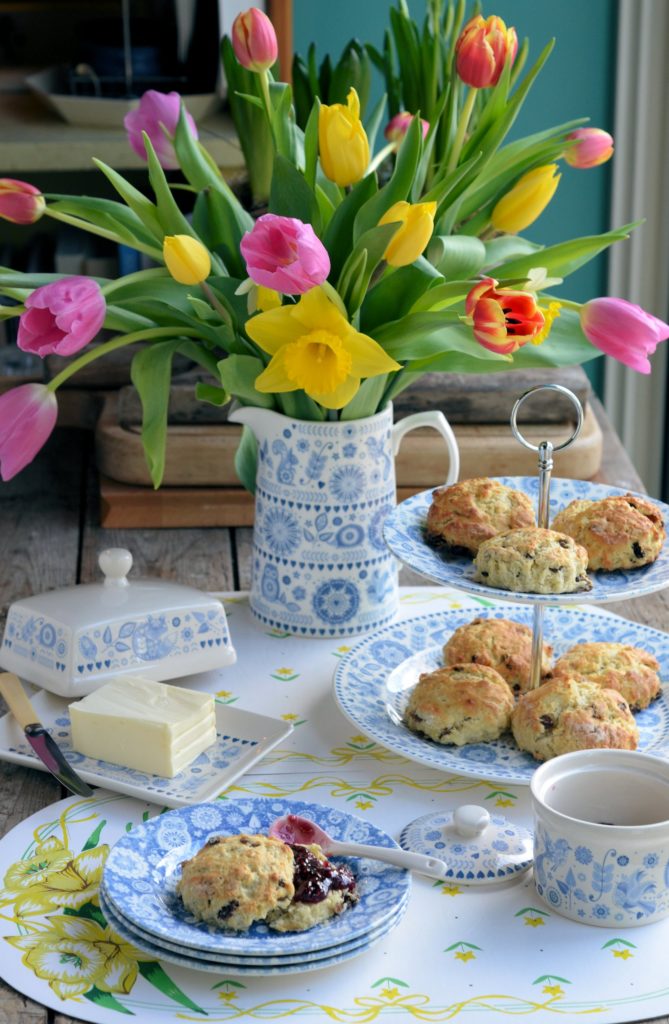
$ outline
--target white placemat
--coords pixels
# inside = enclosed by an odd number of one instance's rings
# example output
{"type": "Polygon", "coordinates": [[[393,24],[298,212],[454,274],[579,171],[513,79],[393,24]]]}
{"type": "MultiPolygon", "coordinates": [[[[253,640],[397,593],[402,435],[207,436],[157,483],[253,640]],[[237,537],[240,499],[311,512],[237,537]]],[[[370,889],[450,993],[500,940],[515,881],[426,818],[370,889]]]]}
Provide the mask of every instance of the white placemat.
{"type": "MultiPolygon", "coordinates": [[[[106,928],[96,904],[97,886],[108,847],[145,817],[159,813],[160,807],[99,790],[89,801],[72,798],[41,810],[0,840],[0,949],[0,974],[22,993],[60,1012],[102,1024],[121,1021],[129,1012],[144,1022],[267,1020],[339,1021],[354,1024],[395,1020],[441,1022],[462,1019],[471,1024],[523,1016],[539,1023],[594,1017],[609,1024],[669,1014],[669,979],[665,976],[669,921],[634,929],[583,926],[561,919],[539,900],[529,880],[477,890],[416,878],[405,919],[381,944],[343,965],[310,974],[254,979],[212,975],[138,958],[134,950],[106,928]]],[[[218,673],[201,677],[196,684],[241,707],[284,718],[296,725],[293,734],[226,792],[226,799],[242,799],[249,794],[314,800],[370,818],[396,838],[407,821],[432,810],[454,808],[461,802],[478,802],[524,824],[531,824],[528,789],[458,777],[410,762],[356,733],[334,704],[331,675],[346,646],[335,641],[300,640],[257,628],[243,596],[234,595],[225,602],[240,661],[218,673]]],[[[402,614],[405,618],[456,606],[481,610],[481,601],[443,590],[403,589],[402,614]]]]}

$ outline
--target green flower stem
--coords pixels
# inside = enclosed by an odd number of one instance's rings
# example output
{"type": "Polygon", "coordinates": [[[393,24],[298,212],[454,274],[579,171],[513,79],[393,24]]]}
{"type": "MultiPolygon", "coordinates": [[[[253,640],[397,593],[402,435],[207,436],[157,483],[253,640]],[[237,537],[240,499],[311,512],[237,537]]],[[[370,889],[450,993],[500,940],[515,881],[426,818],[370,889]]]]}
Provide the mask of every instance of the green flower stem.
{"type": "Polygon", "coordinates": [[[478,92],[477,88],[470,88],[470,89],[462,109],[456,130],[456,134],[447,167],[447,172],[449,173],[454,170],[458,163],[465,137],[478,92]]]}
{"type": "Polygon", "coordinates": [[[583,304],[561,297],[554,297],[547,295],[542,295],[542,298],[551,301],[558,301],[563,308],[571,309],[579,313],[582,308],[583,304]]]}
{"type": "MultiPolygon", "coordinates": [[[[274,138],[273,112],[269,86],[269,78],[268,71],[265,70],[259,73],[259,77],[262,95],[267,115],[268,121],[274,138]]],[[[276,139],[275,141],[275,148],[276,146],[276,139]]]]}
{"type": "Polygon", "coordinates": [[[376,170],[383,162],[383,161],[395,151],[397,147],[397,143],[389,143],[380,150],[371,161],[365,173],[367,175],[376,170]]]}
{"type": "Polygon", "coordinates": [[[233,325],[231,317],[229,313],[218,299],[211,288],[206,281],[201,281],[200,286],[205,296],[211,305],[221,317],[224,323],[233,330],[233,325]]]}
{"type": "Polygon", "coordinates": [[[101,288],[102,294],[107,297],[119,289],[136,282],[142,282],[157,278],[165,278],[171,276],[165,267],[140,270],[113,281],[101,288]]]}
{"type": "Polygon", "coordinates": [[[67,380],[81,369],[98,358],[102,357],[113,351],[136,342],[161,338],[174,338],[175,334],[190,337],[199,337],[197,331],[181,328],[151,328],[115,337],[97,347],[90,349],[67,366],[46,385],[47,390],[54,392],[67,380]]]}
{"type": "MultiPolygon", "coordinates": [[[[73,226],[79,229],[102,237],[120,244],[129,245],[128,241],[114,232],[94,225],[83,219],[71,215],[56,211],[47,205],[44,212],[51,218],[73,226]]],[[[132,243],[132,247],[158,261],[162,260],[162,251],[135,240],[132,243]]]]}

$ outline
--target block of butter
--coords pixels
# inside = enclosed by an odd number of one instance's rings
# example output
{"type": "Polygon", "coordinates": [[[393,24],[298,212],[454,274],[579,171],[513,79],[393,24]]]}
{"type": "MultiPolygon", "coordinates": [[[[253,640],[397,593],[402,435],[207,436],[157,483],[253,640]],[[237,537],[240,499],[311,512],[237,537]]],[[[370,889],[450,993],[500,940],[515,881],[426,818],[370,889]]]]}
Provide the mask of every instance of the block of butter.
{"type": "Polygon", "coordinates": [[[69,706],[73,748],[86,755],[154,775],[174,777],[217,739],[214,696],[136,676],[124,676],[113,679],[85,697],[69,706]]]}

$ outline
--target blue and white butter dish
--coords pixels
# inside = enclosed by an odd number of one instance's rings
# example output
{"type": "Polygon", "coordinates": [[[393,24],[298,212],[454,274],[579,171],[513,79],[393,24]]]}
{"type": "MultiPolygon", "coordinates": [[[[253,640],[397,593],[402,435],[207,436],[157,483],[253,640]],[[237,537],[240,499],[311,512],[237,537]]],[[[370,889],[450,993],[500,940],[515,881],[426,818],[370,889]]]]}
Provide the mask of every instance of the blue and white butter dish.
{"type": "Polygon", "coordinates": [[[101,552],[98,561],[105,579],[98,583],[72,586],[17,601],[10,606],[0,652],[1,666],[57,695],[74,698],[88,694],[112,677],[138,673],[148,679],[163,681],[225,666],[236,660],[221,600],[189,586],[159,579],[127,579],[133,562],[130,551],[113,547],[101,552]]]}

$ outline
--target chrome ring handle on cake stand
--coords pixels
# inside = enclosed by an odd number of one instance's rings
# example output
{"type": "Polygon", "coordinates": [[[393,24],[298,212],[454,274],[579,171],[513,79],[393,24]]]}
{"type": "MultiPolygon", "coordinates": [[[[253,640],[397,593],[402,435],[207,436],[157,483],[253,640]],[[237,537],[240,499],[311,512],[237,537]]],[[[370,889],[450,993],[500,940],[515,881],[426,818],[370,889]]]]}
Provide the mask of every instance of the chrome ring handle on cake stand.
{"type": "MultiPolygon", "coordinates": [[[[571,390],[559,384],[546,384],[536,386],[528,390],[515,401],[511,414],[510,422],[513,435],[518,442],[526,448],[538,453],[539,485],[538,528],[549,529],[550,486],[553,463],[553,454],[568,448],[576,441],[582,428],[584,415],[581,402],[571,390]],[[526,439],[519,429],[517,422],[518,413],[523,403],[531,396],[542,391],[552,391],[562,395],[569,399],[576,410],[577,420],[574,430],[567,440],[555,446],[549,441],[545,440],[536,445],[526,439]]],[[[534,604],[530,681],[530,690],[540,685],[542,659],[544,603],[534,604]]]]}

